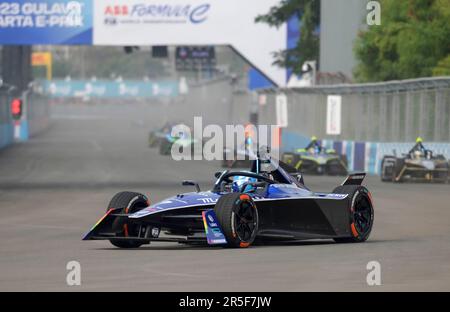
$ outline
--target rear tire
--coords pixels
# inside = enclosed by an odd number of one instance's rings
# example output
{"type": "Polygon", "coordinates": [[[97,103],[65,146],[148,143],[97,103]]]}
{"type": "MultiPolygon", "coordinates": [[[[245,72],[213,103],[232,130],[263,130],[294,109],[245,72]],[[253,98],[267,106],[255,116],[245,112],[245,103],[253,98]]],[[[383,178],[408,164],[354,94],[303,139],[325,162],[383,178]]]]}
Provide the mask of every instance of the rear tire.
{"type": "Polygon", "coordinates": [[[258,229],[258,211],[253,201],[249,195],[241,193],[232,193],[223,195],[216,204],[214,210],[222,230],[226,238],[229,247],[238,248],[245,248],[250,246],[254,242],[258,229]]]}
{"type": "Polygon", "coordinates": [[[293,167],[295,166],[295,162],[294,164],[295,158],[296,158],[294,153],[284,153],[282,156],[282,162],[286,163],[287,164],[292,166],[293,167]]]}
{"type": "Polygon", "coordinates": [[[339,194],[348,194],[347,201],[348,201],[349,217],[349,231],[351,235],[350,237],[334,238],[335,242],[340,243],[353,243],[366,241],[370,235],[373,226],[374,216],[374,211],[370,192],[368,191],[366,187],[358,185],[346,185],[337,187],[333,192],[339,194]]]}
{"type": "MultiPolygon", "coordinates": [[[[133,192],[129,192],[125,191],[116,194],[111,200],[108,206],[107,211],[111,209],[117,209],[117,213],[133,213],[138,211],[150,205],[148,199],[145,195],[139,193],[133,192]]],[[[116,218],[113,222],[112,229],[116,231],[116,236],[131,236],[136,233],[137,229],[131,224],[127,224],[123,218],[116,218]]],[[[110,239],[111,244],[117,247],[122,248],[136,248],[141,247],[142,243],[138,241],[128,240],[114,239],[110,239]]]]}
{"type": "Polygon", "coordinates": [[[166,140],[162,140],[162,142],[160,144],[159,153],[162,155],[169,155],[171,153],[172,143],[166,140]]]}
{"type": "Polygon", "coordinates": [[[391,156],[384,156],[381,163],[380,175],[381,181],[386,182],[392,182],[393,180],[393,176],[395,173],[395,168],[396,158],[391,156]],[[387,173],[386,161],[387,162],[389,161],[394,163],[394,164],[390,169],[390,173],[387,173]]]}

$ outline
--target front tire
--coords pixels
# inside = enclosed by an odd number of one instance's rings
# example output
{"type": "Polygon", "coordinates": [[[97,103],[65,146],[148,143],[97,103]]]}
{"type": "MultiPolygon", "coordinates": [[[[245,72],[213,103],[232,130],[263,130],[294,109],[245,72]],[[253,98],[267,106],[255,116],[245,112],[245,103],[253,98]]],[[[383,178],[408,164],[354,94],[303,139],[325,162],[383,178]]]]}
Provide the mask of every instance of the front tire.
{"type": "Polygon", "coordinates": [[[224,235],[228,243],[228,247],[239,248],[245,248],[250,246],[254,242],[258,229],[258,212],[255,204],[249,195],[241,193],[232,193],[223,195],[216,204],[214,210],[224,235]]]}
{"type": "Polygon", "coordinates": [[[373,226],[374,216],[374,212],[371,195],[366,187],[359,185],[347,185],[338,187],[332,192],[338,194],[348,194],[347,201],[348,199],[349,219],[349,231],[352,237],[333,238],[338,243],[353,243],[366,241],[370,235],[373,226]]]}
{"type": "MultiPolygon", "coordinates": [[[[111,209],[117,209],[117,212],[127,214],[136,212],[144,208],[149,206],[148,198],[144,195],[139,193],[131,192],[120,192],[115,195],[111,200],[108,206],[107,211],[111,209]]],[[[113,221],[112,228],[116,233],[116,236],[126,237],[129,236],[137,236],[138,228],[132,224],[128,224],[124,218],[117,218],[113,221]]],[[[138,241],[118,239],[110,239],[111,244],[117,247],[122,248],[136,248],[141,247],[142,243],[138,241]]]]}

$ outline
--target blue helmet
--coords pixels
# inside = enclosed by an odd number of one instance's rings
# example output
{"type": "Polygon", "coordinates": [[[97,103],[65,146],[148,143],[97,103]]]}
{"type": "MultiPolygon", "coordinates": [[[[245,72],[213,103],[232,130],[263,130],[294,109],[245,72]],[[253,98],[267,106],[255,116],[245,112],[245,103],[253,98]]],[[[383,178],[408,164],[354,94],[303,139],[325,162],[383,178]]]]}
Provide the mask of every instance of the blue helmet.
{"type": "MultiPolygon", "coordinates": [[[[232,188],[233,192],[240,192],[241,188],[245,183],[250,182],[257,182],[257,179],[255,178],[243,176],[234,176],[233,179],[232,188]]],[[[248,192],[252,190],[254,188],[250,185],[248,185],[243,192],[248,192]]]]}

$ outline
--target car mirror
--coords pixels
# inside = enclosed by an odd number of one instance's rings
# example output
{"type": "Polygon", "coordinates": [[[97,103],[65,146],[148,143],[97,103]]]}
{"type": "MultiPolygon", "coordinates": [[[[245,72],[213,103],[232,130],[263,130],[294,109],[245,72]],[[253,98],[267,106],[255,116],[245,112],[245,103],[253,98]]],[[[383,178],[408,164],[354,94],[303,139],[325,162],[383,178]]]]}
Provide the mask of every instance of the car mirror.
{"type": "Polygon", "coordinates": [[[194,181],[188,180],[184,180],[183,182],[182,180],[182,185],[185,186],[195,186],[197,192],[200,192],[201,191],[198,183],[194,181]]]}
{"type": "Polygon", "coordinates": [[[223,173],[219,171],[215,173],[214,176],[217,180],[222,174],[223,173]]]}

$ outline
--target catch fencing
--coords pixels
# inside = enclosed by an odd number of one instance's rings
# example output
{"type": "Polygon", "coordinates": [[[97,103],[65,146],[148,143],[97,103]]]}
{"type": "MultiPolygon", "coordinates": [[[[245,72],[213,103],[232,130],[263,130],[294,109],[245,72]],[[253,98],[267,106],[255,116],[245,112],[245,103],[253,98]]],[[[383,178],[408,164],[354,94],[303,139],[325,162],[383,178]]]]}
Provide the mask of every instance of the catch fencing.
{"type": "Polygon", "coordinates": [[[274,88],[261,90],[256,95],[246,90],[245,86],[234,85],[230,79],[223,79],[190,87],[189,94],[173,103],[168,110],[170,116],[183,116],[183,122],[189,123],[196,116],[203,116],[204,123],[221,125],[232,124],[244,124],[249,122],[251,113],[258,113],[258,124],[277,125],[276,96],[284,93],[287,98],[287,112],[288,126],[282,130],[281,151],[292,151],[307,144],[309,137],[315,136],[322,140],[324,145],[334,148],[339,153],[347,155],[350,170],[363,170],[372,174],[378,174],[381,160],[384,155],[392,153],[393,148],[401,152],[413,144],[417,136],[421,136],[428,147],[450,158],[450,77],[439,77],[409,80],[363,84],[346,84],[285,89],[274,88]],[[341,95],[341,133],[337,135],[327,134],[327,100],[329,95],[341,95]]]}
{"type": "Polygon", "coordinates": [[[314,135],[323,139],[380,142],[407,142],[414,141],[417,136],[421,136],[425,141],[440,142],[450,142],[450,77],[441,77],[365,84],[345,84],[341,85],[309,87],[294,89],[267,89],[259,92],[267,97],[267,105],[260,107],[260,120],[264,123],[273,123],[276,115],[275,104],[276,95],[280,93],[286,94],[288,105],[288,127],[284,130],[309,136],[314,135]],[[341,123],[342,127],[341,135],[330,135],[326,133],[327,99],[328,95],[340,95],[342,99],[341,123]]]}

